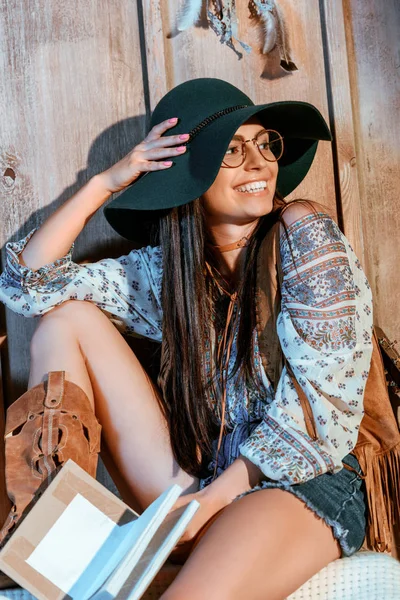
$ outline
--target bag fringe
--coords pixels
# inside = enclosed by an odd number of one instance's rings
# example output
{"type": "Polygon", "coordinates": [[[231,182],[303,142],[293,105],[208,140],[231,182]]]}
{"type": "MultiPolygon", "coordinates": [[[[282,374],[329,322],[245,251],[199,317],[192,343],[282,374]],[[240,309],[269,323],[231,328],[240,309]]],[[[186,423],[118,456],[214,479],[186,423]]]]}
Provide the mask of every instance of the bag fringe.
{"type": "Polygon", "coordinates": [[[368,549],[378,552],[392,552],[393,535],[392,528],[395,523],[400,523],[400,442],[392,448],[384,453],[376,454],[374,447],[370,444],[362,445],[354,449],[353,453],[356,457],[365,476],[366,493],[367,497],[367,525],[365,545],[368,549]]]}

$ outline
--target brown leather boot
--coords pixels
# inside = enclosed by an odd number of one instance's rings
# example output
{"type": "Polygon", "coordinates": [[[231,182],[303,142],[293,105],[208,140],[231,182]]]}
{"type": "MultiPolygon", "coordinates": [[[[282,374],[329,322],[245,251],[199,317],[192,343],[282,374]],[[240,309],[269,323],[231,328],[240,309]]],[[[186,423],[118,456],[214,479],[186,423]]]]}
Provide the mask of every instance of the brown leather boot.
{"type": "Polygon", "coordinates": [[[87,395],[78,385],[65,380],[65,371],[48,372],[48,380],[27,391],[8,408],[6,417],[5,438],[6,480],[7,494],[14,504],[0,533],[0,546],[4,542],[51,482],[64,463],[70,458],[95,478],[101,437],[101,427],[94,413],[87,395]]]}

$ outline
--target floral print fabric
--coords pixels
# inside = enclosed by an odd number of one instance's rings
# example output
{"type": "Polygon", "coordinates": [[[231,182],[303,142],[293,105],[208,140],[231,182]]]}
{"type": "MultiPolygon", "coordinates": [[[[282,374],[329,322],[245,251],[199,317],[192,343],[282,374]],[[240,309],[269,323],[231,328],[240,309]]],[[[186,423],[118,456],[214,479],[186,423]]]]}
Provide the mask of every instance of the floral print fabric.
{"type": "Polygon", "coordinates": [[[307,435],[302,409],[293,384],[284,367],[273,402],[268,406],[263,420],[240,448],[241,453],[257,465],[267,477],[292,484],[302,483],[328,471],[337,473],[342,467],[342,460],[355,446],[363,413],[363,397],[372,354],[372,297],[370,287],[360,264],[347,240],[332,220],[321,212],[303,217],[288,227],[288,237],[281,235],[281,253],[283,276],[281,310],[277,322],[277,329],[283,352],[310,403],[316,423],[318,438],[315,442],[307,435]]]}
{"type": "MultiPolygon", "coordinates": [[[[283,352],[311,404],[318,432],[318,440],[314,441],[308,436],[300,403],[287,371],[283,371],[275,394],[262,366],[255,332],[255,371],[260,383],[259,391],[235,376],[227,379],[227,432],[219,459],[217,473],[225,469],[241,454],[257,465],[268,478],[293,484],[304,482],[328,471],[335,472],[342,468],[342,460],[355,445],[363,412],[363,397],[372,351],[372,298],[369,285],[361,266],[347,240],[330,217],[322,213],[303,216],[288,227],[288,237],[281,235],[281,254],[283,274],[281,311],[278,317],[277,329],[283,352]]],[[[34,271],[20,264],[19,257],[36,228],[23,239],[6,245],[7,259],[4,272],[0,275],[0,300],[12,310],[24,316],[35,317],[68,300],[86,300],[94,303],[105,312],[121,333],[145,337],[161,343],[162,333],[161,287],[162,283],[162,251],[160,247],[143,247],[117,259],[104,259],[96,263],[78,265],[72,261],[73,245],[65,257],[34,271]]],[[[227,372],[232,372],[237,352],[235,336],[227,372]]],[[[200,488],[210,482],[205,477],[200,488]]],[[[210,473],[215,465],[210,462],[210,473]]]]}
{"type": "Polygon", "coordinates": [[[160,248],[148,246],[138,250],[133,250],[126,256],[122,256],[117,259],[104,259],[95,263],[78,265],[72,261],[73,244],[66,256],[35,271],[21,265],[18,258],[35,232],[36,227],[22,241],[6,243],[7,260],[4,272],[0,276],[0,300],[13,311],[27,317],[41,316],[54,307],[68,300],[84,300],[92,302],[105,312],[121,333],[145,337],[161,343],[162,314],[161,305],[161,290],[162,256],[160,248]]]}

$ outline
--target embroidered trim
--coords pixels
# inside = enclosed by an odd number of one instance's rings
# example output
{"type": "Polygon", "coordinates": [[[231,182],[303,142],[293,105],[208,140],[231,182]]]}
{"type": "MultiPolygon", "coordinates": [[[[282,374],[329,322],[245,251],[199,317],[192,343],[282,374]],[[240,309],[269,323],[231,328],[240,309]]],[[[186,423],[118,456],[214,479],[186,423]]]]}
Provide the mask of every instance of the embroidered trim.
{"type": "Polygon", "coordinates": [[[294,266],[298,269],[299,268],[307,265],[312,261],[317,260],[324,257],[325,255],[337,253],[346,254],[346,249],[342,241],[337,241],[339,242],[329,243],[317,248],[315,248],[307,253],[296,258],[294,262],[292,261],[283,267],[283,272],[284,276],[289,273],[290,273],[294,266]]]}

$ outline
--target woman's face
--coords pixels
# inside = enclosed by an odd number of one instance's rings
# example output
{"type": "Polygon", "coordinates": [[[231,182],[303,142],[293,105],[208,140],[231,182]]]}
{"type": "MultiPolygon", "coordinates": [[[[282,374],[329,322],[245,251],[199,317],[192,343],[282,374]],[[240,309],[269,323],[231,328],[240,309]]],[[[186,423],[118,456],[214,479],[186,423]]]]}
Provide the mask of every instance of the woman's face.
{"type": "MultiPolygon", "coordinates": [[[[262,156],[254,142],[248,142],[246,146],[246,158],[244,163],[236,168],[227,168],[221,167],[215,180],[209,189],[203,194],[202,198],[207,220],[210,225],[225,224],[243,225],[250,223],[271,212],[272,210],[278,172],[278,162],[269,162],[262,156]],[[245,191],[243,187],[246,183],[264,182],[266,188],[255,192],[245,191]]],[[[264,128],[255,116],[238,128],[234,136],[242,136],[244,141],[253,139],[264,128]]]]}

